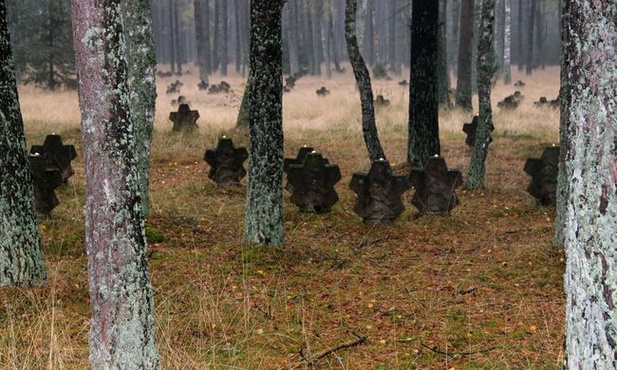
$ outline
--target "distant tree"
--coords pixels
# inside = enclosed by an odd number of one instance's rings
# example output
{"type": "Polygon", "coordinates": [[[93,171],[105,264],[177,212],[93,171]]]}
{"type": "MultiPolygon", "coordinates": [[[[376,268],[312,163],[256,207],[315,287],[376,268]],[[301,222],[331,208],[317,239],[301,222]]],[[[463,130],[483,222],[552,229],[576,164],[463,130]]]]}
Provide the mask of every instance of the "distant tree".
{"type": "Polygon", "coordinates": [[[11,29],[19,35],[18,39],[14,40],[16,69],[21,82],[27,84],[31,83],[39,87],[51,90],[62,88],[75,88],[76,82],[74,75],[75,70],[73,54],[69,2],[68,0],[26,0],[22,1],[11,1],[14,8],[13,12],[18,13],[11,23],[11,29]]]}
{"type": "Polygon", "coordinates": [[[493,127],[491,101],[491,81],[494,70],[493,35],[494,9],[494,0],[483,0],[482,5],[477,57],[478,75],[479,120],[476,130],[476,138],[473,152],[467,174],[467,178],[463,188],[468,189],[475,189],[484,187],[485,175],[485,163],[488,151],[488,147],[490,142],[490,133],[493,127]]]}
{"type": "Polygon", "coordinates": [[[448,102],[449,78],[446,35],[447,33],[447,17],[446,15],[448,0],[439,0],[438,38],[438,48],[437,71],[437,78],[438,84],[437,89],[438,103],[443,106],[446,106],[448,102]]]}
{"type": "Polygon", "coordinates": [[[503,58],[503,83],[508,86],[511,82],[511,0],[503,0],[504,6],[504,35],[503,58]]]}
{"type": "Polygon", "coordinates": [[[456,106],[470,112],[472,111],[472,55],[473,27],[473,16],[474,0],[462,0],[461,3],[459,32],[459,46],[457,76],[456,99],[456,106]]]}
{"type": "Polygon", "coordinates": [[[156,59],[152,26],[152,18],[149,0],[135,0],[122,3],[123,7],[124,31],[126,36],[128,51],[128,80],[130,103],[130,110],[132,121],[135,127],[137,159],[137,165],[139,177],[139,192],[145,218],[149,215],[150,206],[149,197],[149,161],[155,112],[156,92],[156,83],[155,79],[156,59]]]}
{"type": "Polygon", "coordinates": [[[7,22],[6,0],[0,0],[0,102],[0,178],[0,286],[37,286],[46,284],[47,274],[41,249],[39,232],[35,209],[33,184],[27,157],[23,121],[20,109],[10,40],[7,22]]]}
{"type": "Polygon", "coordinates": [[[563,56],[566,81],[562,79],[562,92],[569,94],[565,98],[569,103],[562,106],[566,124],[562,126],[566,131],[565,153],[566,203],[565,242],[566,265],[565,279],[566,307],[565,358],[564,369],[617,369],[617,221],[617,122],[615,84],[617,73],[617,50],[615,41],[617,12],[617,4],[611,0],[588,1],[584,0],[564,0],[564,33],[563,56]]]}
{"type": "Polygon", "coordinates": [[[408,139],[407,161],[417,167],[423,168],[427,161],[431,156],[440,154],[438,111],[438,82],[437,67],[438,63],[439,1],[414,0],[412,6],[410,80],[408,139]]]}
{"type": "Polygon", "coordinates": [[[299,71],[299,47],[298,20],[298,7],[297,0],[288,0],[285,7],[286,9],[287,20],[285,23],[286,29],[285,33],[288,35],[289,49],[289,63],[290,69],[289,71],[291,75],[299,71]]]}
{"type": "Polygon", "coordinates": [[[160,364],[155,343],[152,290],[148,275],[142,203],[139,194],[135,129],[130,116],[127,82],[127,65],[120,0],[72,0],[72,12],[82,125],[86,197],[85,206],[85,228],[89,283],[90,303],[92,315],[90,329],[90,364],[93,369],[159,369],[160,364]]]}
{"type": "Polygon", "coordinates": [[[534,35],[534,30],[535,20],[537,12],[536,10],[537,6],[537,0],[530,0],[530,6],[529,21],[527,31],[527,43],[526,47],[527,51],[526,56],[526,67],[525,69],[526,75],[531,75],[534,67],[534,41],[533,43],[534,35]]]}
{"type": "Polygon", "coordinates": [[[209,83],[210,68],[210,44],[209,21],[209,0],[193,0],[194,19],[197,51],[197,62],[199,69],[200,80],[209,83]]]}
{"type": "Polygon", "coordinates": [[[281,23],[284,0],[251,0],[251,26],[249,88],[249,105],[250,159],[248,169],[248,184],[244,231],[244,242],[277,246],[283,245],[284,230],[283,225],[283,195],[282,191],[283,159],[282,92],[282,54],[281,23]]]}
{"type": "Polygon", "coordinates": [[[364,47],[363,50],[366,57],[366,64],[369,66],[373,66],[375,63],[375,42],[374,19],[374,7],[373,0],[365,0],[366,8],[364,32],[363,43],[364,47]]]}
{"type": "Polygon", "coordinates": [[[228,35],[228,0],[222,0],[220,7],[220,25],[221,29],[220,54],[221,76],[227,76],[228,64],[229,64],[228,35]]]}
{"type": "Polygon", "coordinates": [[[382,147],[380,143],[376,126],[372,87],[369,72],[362,56],[360,52],[356,35],[356,24],[357,0],[346,0],[345,19],[345,37],[348,55],[360,94],[362,114],[362,129],[370,160],[375,161],[381,158],[386,158],[382,147]]]}

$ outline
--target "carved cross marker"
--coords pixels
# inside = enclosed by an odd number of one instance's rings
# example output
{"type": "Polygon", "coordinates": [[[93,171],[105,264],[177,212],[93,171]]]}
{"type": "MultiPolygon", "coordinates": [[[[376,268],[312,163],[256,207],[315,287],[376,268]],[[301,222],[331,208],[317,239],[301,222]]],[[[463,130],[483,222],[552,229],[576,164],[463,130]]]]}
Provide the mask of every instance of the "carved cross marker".
{"type": "MultiPolygon", "coordinates": [[[[467,145],[473,148],[475,144],[476,132],[479,117],[477,115],[475,116],[474,116],[471,123],[465,123],[463,126],[463,132],[468,135],[467,136],[465,141],[466,145],[467,145]]],[[[489,136],[489,144],[493,141],[492,137],[489,136]]],[[[491,126],[490,132],[494,131],[494,126],[491,126]]]]}
{"type": "Polygon", "coordinates": [[[246,171],[243,166],[243,162],[248,158],[248,151],[245,147],[235,148],[231,139],[224,136],[219,141],[215,149],[207,149],[204,155],[204,159],[211,167],[208,176],[211,179],[219,186],[239,185],[241,179],[246,175],[246,171]]]}
{"type": "Polygon", "coordinates": [[[412,204],[424,215],[441,215],[446,216],[459,202],[455,192],[456,188],[462,185],[463,181],[460,171],[456,170],[448,170],[445,161],[443,157],[436,156],[430,158],[423,170],[413,169],[409,176],[410,185],[416,189],[416,191],[412,200],[412,204]]]}
{"type": "Polygon", "coordinates": [[[528,193],[534,197],[541,206],[554,206],[556,202],[555,198],[556,196],[557,180],[559,156],[560,147],[556,146],[551,147],[546,147],[543,152],[541,158],[528,158],[524,167],[524,171],[532,177],[531,181],[527,189],[528,193]]]}
{"type": "MultiPolygon", "coordinates": [[[[288,171],[291,165],[299,165],[303,164],[305,159],[308,154],[314,151],[313,147],[308,147],[307,145],[303,145],[298,151],[296,158],[284,158],[283,169],[286,174],[288,174],[288,171]]],[[[283,187],[292,194],[294,190],[293,188],[293,184],[290,183],[288,178],[286,185],[283,187]]],[[[327,162],[326,158],[323,159],[327,162]]]]}
{"type": "Polygon", "coordinates": [[[74,173],[70,162],[77,157],[77,154],[74,145],[64,145],[61,136],[56,134],[46,135],[43,145],[32,145],[30,151],[30,155],[34,155],[39,154],[49,162],[48,165],[56,165],[61,172],[62,182],[65,183],[74,173]]]}
{"type": "Polygon", "coordinates": [[[364,223],[373,224],[391,224],[405,209],[400,196],[410,187],[406,175],[394,175],[388,161],[384,159],[379,160],[374,161],[368,173],[360,172],[354,173],[349,187],[358,195],[353,211],[362,218],[364,223]]]}
{"type": "Polygon", "coordinates": [[[180,104],[177,112],[171,112],[169,118],[174,124],[172,130],[174,131],[189,130],[193,130],[198,128],[196,121],[200,116],[198,110],[191,110],[188,104],[180,104]]]}
{"type": "Polygon", "coordinates": [[[28,156],[33,181],[35,197],[35,207],[38,214],[42,216],[49,216],[51,212],[59,203],[54,191],[58,187],[63,183],[62,171],[58,163],[50,159],[50,153],[44,154],[35,153],[28,156]]]}
{"type": "Polygon", "coordinates": [[[328,160],[319,153],[313,151],[307,154],[302,164],[295,163],[290,164],[286,171],[289,186],[292,190],[292,202],[302,211],[308,212],[323,213],[329,212],[331,208],[339,199],[334,186],[341,178],[340,170],[338,166],[329,164],[328,160]]]}

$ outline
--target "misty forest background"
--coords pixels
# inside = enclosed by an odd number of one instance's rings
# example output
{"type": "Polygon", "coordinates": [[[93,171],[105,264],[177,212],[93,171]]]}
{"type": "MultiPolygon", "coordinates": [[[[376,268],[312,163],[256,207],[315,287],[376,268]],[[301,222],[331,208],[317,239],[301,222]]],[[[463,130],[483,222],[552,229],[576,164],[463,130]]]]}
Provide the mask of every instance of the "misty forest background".
{"type": "MultiPolygon", "coordinates": [[[[200,77],[208,83],[208,76],[217,71],[226,77],[229,67],[245,76],[248,66],[249,36],[249,0],[152,0],[153,27],[158,62],[165,65],[160,70],[181,74],[187,70],[187,64],[199,64],[200,77]]],[[[65,87],[76,88],[72,48],[69,0],[23,1],[8,0],[10,29],[18,78],[22,83],[32,83],[52,90],[65,87]]],[[[303,68],[311,75],[326,74],[330,79],[332,71],[342,71],[341,63],[348,61],[344,36],[344,0],[313,1],[309,0],[288,0],[283,13],[283,69],[285,74],[292,74],[303,68]]],[[[497,0],[495,8],[495,36],[496,76],[503,75],[504,40],[509,38],[511,63],[530,74],[533,69],[559,64],[560,52],[560,8],[558,0],[497,0]],[[506,19],[506,5],[511,8],[506,19]]],[[[411,2],[407,0],[359,0],[357,33],[362,55],[369,66],[388,69],[392,75],[400,76],[402,67],[409,66],[411,2]]],[[[456,74],[461,0],[440,0],[440,23],[448,69],[456,74]]],[[[478,29],[481,2],[475,1],[473,31],[478,29]]],[[[476,49],[477,31],[475,31],[472,51],[476,49]]]]}

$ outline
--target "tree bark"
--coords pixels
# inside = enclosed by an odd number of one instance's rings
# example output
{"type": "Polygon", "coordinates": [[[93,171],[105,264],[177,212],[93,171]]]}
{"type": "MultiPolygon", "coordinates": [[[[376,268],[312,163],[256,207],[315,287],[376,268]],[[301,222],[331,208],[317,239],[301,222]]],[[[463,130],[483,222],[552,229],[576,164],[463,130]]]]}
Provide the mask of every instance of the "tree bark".
{"type": "Polygon", "coordinates": [[[617,234],[614,229],[617,224],[617,116],[614,108],[617,104],[614,86],[617,69],[616,35],[617,3],[605,0],[591,2],[582,0],[565,0],[564,5],[564,25],[563,65],[564,71],[561,92],[567,94],[562,104],[565,134],[565,177],[568,181],[566,192],[565,250],[566,258],[565,288],[566,292],[566,333],[564,369],[617,369],[617,248],[617,234]]]}
{"type": "Polygon", "coordinates": [[[137,0],[123,3],[123,18],[125,22],[125,31],[128,49],[128,80],[131,116],[135,128],[137,163],[139,194],[141,199],[144,216],[148,216],[150,211],[149,192],[149,159],[152,140],[152,135],[154,120],[156,96],[157,96],[155,79],[156,57],[152,27],[152,20],[150,4],[150,0],[137,0]]]}
{"type": "Polygon", "coordinates": [[[72,0],[71,4],[77,72],[79,77],[79,98],[82,115],[82,139],[83,143],[86,197],[85,209],[85,226],[90,302],[92,314],[90,330],[90,364],[93,369],[159,369],[160,364],[155,343],[152,290],[148,275],[143,212],[139,195],[135,130],[130,117],[128,91],[125,82],[127,78],[126,52],[123,37],[120,0],[72,0]]]}
{"type": "Polygon", "coordinates": [[[228,45],[228,0],[221,1],[220,16],[221,17],[220,21],[221,25],[220,56],[221,72],[221,76],[227,76],[228,70],[229,59],[228,52],[229,54],[228,45]]]}
{"type": "Polygon", "coordinates": [[[490,133],[493,129],[491,99],[491,78],[493,73],[494,55],[492,51],[493,40],[494,0],[483,0],[482,7],[480,30],[478,45],[478,78],[479,118],[476,130],[476,137],[474,149],[468,170],[467,179],[464,185],[464,189],[476,189],[484,187],[485,175],[485,163],[488,151],[490,140],[490,133]]]}
{"type": "Polygon", "coordinates": [[[0,206],[1,211],[0,231],[0,286],[38,286],[46,284],[47,275],[41,250],[39,232],[35,209],[33,184],[27,157],[23,120],[20,109],[15,74],[15,69],[9,34],[5,1],[0,1],[0,102],[0,169],[0,206]]]}
{"type": "Polygon", "coordinates": [[[381,158],[386,159],[385,154],[380,143],[376,126],[373,100],[374,100],[369,72],[359,50],[358,42],[356,36],[356,22],[357,0],[346,0],[345,19],[345,36],[349,58],[360,93],[362,116],[362,129],[366,146],[367,146],[369,158],[372,162],[381,158]]]}
{"type": "Polygon", "coordinates": [[[288,0],[286,4],[288,11],[287,13],[288,17],[287,25],[289,26],[288,30],[289,46],[289,50],[290,76],[299,71],[299,65],[298,44],[299,40],[298,33],[298,13],[297,0],[288,0]]]}
{"type": "Polygon", "coordinates": [[[459,29],[459,46],[457,76],[456,101],[456,106],[470,112],[473,110],[472,103],[472,52],[473,30],[473,16],[474,0],[462,0],[461,5],[459,29]]]}
{"type": "Polygon", "coordinates": [[[408,137],[407,162],[413,164],[414,167],[423,168],[429,158],[440,153],[438,110],[437,75],[438,53],[438,39],[439,1],[414,0],[412,7],[411,47],[410,70],[410,83],[408,137]]]}
{"type": "Polygon", "coordinates": [[[374,7],[373,0],[366,0],[366,12],[364,34],[364,52],[366,56],[366,63],[369,67],[375,65],[374,37],[373,17],[373,13],[374,7]]]}
{"type": "Polygon", "coordinates": [[[518,12],[517,17],[518,21],[517,34],[518,35],[517,40],[517,49],[518,53],[517,62],[518,63],[517,68],[518,72],[523,71],[524,63],[525,62],[524,41],[524,9],[523,0],[518,0],[518,12]]]}
{"type": "Polygon", "coordinates": [[[250,81],[249,85],[250,127],[250,160],[248,170],[249,181],[248,186],[244,233],[244,242],[277,246],[283,245],[284,230],[283,225],[283,195],[282,191],[283,159],[282,95],[282,53],[281,24],[283,0],[251,0],[250,81]]]}

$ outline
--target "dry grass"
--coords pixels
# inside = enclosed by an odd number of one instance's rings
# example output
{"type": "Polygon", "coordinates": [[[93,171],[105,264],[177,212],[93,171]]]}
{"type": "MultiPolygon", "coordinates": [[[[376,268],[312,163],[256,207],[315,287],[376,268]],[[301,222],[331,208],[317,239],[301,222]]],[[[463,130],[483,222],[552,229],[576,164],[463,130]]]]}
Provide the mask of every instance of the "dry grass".
{"type": "MultiPolygon", "coordinates": [[[[231,136],[237,145],[246,145],[247,137],[233,129],[244,83],[238,75],[226,78],[234,90],[231,95],[209,95],[197,90],[195,76],[184,76],[182,93],[201,114],[199,132],[191,135],[171,134],[168,116],[177,95],[164,95],[165,86],[177,77],[161,79],[152,158],[152,214],[147,223],[152,281],[154,286],[159,350],[166,369],[307,369],[307,359],[364,335],[367,343],[337,351],[315,362],[316,369],[560,369],[563,328],[563,254],[551,246],[553,210],[537,208],[525,189],[529,180],[522,170],[526,156],[539,157],[542,147],[557,141],[558,112],[534,109],[532,102],[543,96],[554,99],[558,90],[558,71],[554,68],[534,74],[534,81],[514,73],[513,78],[526,81],[524,105],[515,112],[499,112],[495,103],[515,90],[498,84],[493,93],[496,133],[488,159],[487,187],[484,191],[459,192],[461,203],[448,218],[415,217],[410,191],[403,196],[408,209],[392,227],[366,227],[352,211],[355,195],[347,188],[353,172],[368,168],[367,153],[361,136],[358,95],[349,72],[334,79],[302,78],[295,89],[284,96],[284,119],[287,156],[293,156],[300,145],[311,144],[342,169],[343,180],[336,186],[340,200],[329,215],[302,214],[286,200],[286,243],[281,249],[242,246],[241,239],[245,189],[218,191],[206,177],[208,167],[202,159],[205,148],[214,146],[222,133],[231,136]],[[333,94],[319,99],[313,91],[324,84],[333,94]]],[[[53,212],[53,217],[40,223],[51,278],[48,287],[28,290],[0,289],[0,369],[86,369],[89,308],[83,232],[83,174],[81,156],[73,162],[76,173],[68,185],[57,191],[61,203],[53,212]]],[[[60,132],[66,142],[80,146],[77,97],[71,92],[49,94],[23,87],[20,92],[29,145],[40,143],[48,132],[60,132]]],[[[379,132],[390,162],[403,162],[406,148],[407,91],[394,81],[376,81],[373,87],[391,101],[391,107],[377,110],[379,132]]],[[[443,153],[450,167],[465,169],[471,155],[460,128],[470,117],[458,111],[445,111],[440,114],[443,153]]]]}

